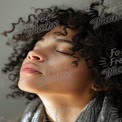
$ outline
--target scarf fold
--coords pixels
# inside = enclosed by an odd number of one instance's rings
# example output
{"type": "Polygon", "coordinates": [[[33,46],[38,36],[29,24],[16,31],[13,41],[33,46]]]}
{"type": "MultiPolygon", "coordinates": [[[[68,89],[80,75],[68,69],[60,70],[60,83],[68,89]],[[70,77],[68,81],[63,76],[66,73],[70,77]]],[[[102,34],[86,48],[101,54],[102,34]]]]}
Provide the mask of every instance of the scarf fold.
{"type": "MultiPolygon", "coordinates": [[[[108,103],[107,98],[106,96],[103,101],[104,102],[98,103],[99,102],[95,99],[91,100],[84,108],[80,113],[76,120],[72,122],[122,122],[122,118],[119,118],[118,114],[117,113],[118,109],[113,107],[108,103]]],[[[42,103],[40,99],[38,99],[40,98],[36,99],[32,101],[31,101],[24,112],[22,117],[20,121],[18,122],[49,122],[49,121],[46,114],[43,103],[42,103]]],[[[58,122],[57,120],[56,122],[58,122]]]]}

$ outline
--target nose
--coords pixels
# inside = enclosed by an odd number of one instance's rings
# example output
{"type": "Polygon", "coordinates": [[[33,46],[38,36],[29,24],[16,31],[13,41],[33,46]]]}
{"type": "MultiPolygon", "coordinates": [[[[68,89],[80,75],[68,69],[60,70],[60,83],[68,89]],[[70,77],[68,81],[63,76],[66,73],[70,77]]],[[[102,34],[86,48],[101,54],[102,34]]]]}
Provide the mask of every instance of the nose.
{"type": "Polygon", "coordinates": [[[46,56],[45,56],[41,53],[35,50],[30,51],[27,56],[27,57],[29,60],[33,60],[42,62],[46,61],[46,56]]]}

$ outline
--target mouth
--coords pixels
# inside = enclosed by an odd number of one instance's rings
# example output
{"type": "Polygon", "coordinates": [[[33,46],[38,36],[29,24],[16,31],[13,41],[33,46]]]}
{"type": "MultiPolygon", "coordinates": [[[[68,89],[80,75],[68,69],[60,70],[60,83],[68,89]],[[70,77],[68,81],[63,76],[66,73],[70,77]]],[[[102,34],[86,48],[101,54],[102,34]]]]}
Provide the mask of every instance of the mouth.
{"type": "Polygon", "coordinates": [[[21,69],[20,72],[20,73],[24,73],[35,74],[41,74],[43,73],[38,70],[36,65],[29,63],[26,64],[24,64],[21,69]]]}

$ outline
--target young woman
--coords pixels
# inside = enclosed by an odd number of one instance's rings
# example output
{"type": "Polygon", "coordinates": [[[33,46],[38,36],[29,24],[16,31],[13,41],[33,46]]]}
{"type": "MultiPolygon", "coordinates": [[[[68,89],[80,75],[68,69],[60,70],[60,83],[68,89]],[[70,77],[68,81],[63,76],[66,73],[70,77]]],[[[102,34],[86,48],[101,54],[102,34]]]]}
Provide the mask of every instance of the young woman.
{"type": "MultiPolygon", "coordinates": [[[[91,122],[122,122],[122,70],[122,50],[121,45],[122,33],[121,29],[122,21],[120,20],[115,22],[105,23],[98,28],[94,29],[94,25],[90,23],[95,18],[99,17],[97,10],[93,11],[95,16],[90,16],[89,12],[78,10],[74,10],[71,8],[65,9],[61,9],[57,7],[53,7],[46,9],[36,9],[34,14],[29,15],[27,22],[21,18],[19,19],[18,23],[12,23],[13,29],[9,31],[5,31],[4,35],[13,32],[13,39],[6,44],[13,46],[14,51],[9,58],[9,63],[5,65],[2,71],[6,73],[9,72],[9,79],[16,82],[10,87],[16,91],[11,94],[13,98],[17,96],[25,96],[30,102],[22,116],[19,121],[22,122],[91,122]],[[18,24],[21,29],[16,33],[14,33],[18,28],[18,24]]],[[[105,17],[113,16],[115,14],[105,14],[105,17]]],[[[90,6],[93,7],[94,5],[90,6]]]]}

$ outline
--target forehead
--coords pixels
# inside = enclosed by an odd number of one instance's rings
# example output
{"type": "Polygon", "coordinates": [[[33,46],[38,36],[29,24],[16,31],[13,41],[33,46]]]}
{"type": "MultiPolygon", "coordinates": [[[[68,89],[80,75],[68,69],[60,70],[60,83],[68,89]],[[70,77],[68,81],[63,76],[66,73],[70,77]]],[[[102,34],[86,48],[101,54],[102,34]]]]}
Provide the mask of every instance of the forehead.
{"type": "Polygon", "coordinates": [[[73,39],[71,38],[75,35],[76,35],[77,32],[72,29],[68,28],[64,28],[64,26],[60,26],[53,28],[53,29],[46,34],[45,34],[44,38],[52,36],[52,37],[56,38],[60,37],[63,38],[67,38],[71,40],[73,39]]]}

